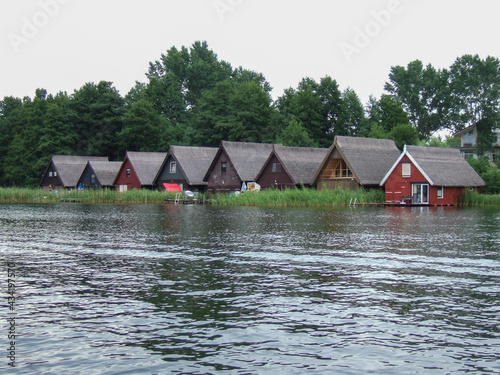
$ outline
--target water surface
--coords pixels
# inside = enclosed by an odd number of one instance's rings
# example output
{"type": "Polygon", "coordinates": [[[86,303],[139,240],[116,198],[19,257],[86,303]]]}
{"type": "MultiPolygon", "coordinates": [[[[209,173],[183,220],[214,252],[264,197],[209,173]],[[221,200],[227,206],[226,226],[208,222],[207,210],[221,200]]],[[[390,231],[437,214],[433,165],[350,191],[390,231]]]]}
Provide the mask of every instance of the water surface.
{"type": "MultiPolygon", "coordinates": [[[[500,285],[500,208],[461,209],[453,208],[265,208],[200,206],[51,204],[47,205],[4,204],[0,206],[0,253],[4,286],[7,278],[7,262],[16,266],[17,320],[16,373],[29,374],[209,374],[216,373],[239,374],[433,374],[500,373],[499,361],[500,285]]],[[[8,352],[7,325],[0,341],[8,352]]],[[[0,370],[9,369],[6,358],[0,362],[0,370]]]]}

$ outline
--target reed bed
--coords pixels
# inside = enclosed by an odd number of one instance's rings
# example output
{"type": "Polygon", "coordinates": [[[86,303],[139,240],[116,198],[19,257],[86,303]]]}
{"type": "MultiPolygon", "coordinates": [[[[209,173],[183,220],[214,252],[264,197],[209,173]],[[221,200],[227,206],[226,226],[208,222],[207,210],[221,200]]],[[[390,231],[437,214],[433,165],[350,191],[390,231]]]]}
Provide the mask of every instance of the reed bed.
{"type": "Polygon", "coordinates": [[[367,190],[361,189],[356,191],[339,189],[335,190],[318,190],[310,188],[294,188],[281,191],[277,189],[269,189],[258,192],[246,192],[238,195],[233,193],[229,194],[217,194],[214,200],[215,203],[223,205],[263,206],[345,206],[355,202],[358,204],[375,203],[381,203],[385,201],[385,194],[380,190],[367,190]]]}
{"type": "Polygon", "coordinates": [[[480,194],[475,191],[470,192],[468,191],[462,194],[460,201],[461,205],[466,206],[500,206],[500,194],[480,194]]]}
{"type": "Polygon", "coordinates": [[[171,192],[162,192],[154,190],[139,190],[135,189],[122,193],[112,190],[106,189],[102,190],[96,189],[66,191],[65,190],[48,192],[49,191],[37,188],[0,188],[0,202],[17,202],[22,203],[37,202],[44,203],[67,202],[108,203],[163,203],[165,199],[175,199],[175,193],[171,192]]]}
{"type": "MultiPolygon", "coordinates": [[[[366,190],[362,189],[355,191],[338,189],[334,190],[318,190],[310,188],[294,188],[281,191],[277,189],[269,189],[258,192],[247,192],[239,194],[217,194],[210,202],[221,205],[242,206],[347,206],[351,203],[361,204],[374,203],[382,203],[386,200],[384,193],[380,190],[366,190]]],[[[123,193],[107,189],[101,190],[65,191],[51,192],[38,188],[0,188],[0,202],[33,203],[77,202],[88,203],[133,203],[137,204],[152,203],[164,203],[165,199],[175,199],[176,192],[170,192],[151,190],[131,190],[123,193]]],[[[464,206],[500,206],[500,195],[480,194],[476,192],[466,192],[461,197],[460,204],[464,206]]]]}

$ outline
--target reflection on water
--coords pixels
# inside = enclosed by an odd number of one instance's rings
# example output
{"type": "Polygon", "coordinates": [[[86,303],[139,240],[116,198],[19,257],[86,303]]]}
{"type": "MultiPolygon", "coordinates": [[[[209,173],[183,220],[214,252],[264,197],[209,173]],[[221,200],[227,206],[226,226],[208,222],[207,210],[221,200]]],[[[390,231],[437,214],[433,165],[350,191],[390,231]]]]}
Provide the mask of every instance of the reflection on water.
{"type": "MultiPolygon", "coordinates": [[[[0,205],[0,253],[3,260],[16,263],[18,329],[17,356],[19,373],[79,373],[90,374],[131,373],[206,374],[218,372],[237,374],[328,374],[499,373],[500,221],[500,209],[411,208],[280,208],[138,205],[0,205]]],[[[7,360],[1,361],[0,369],[7,369],[7,360]]]]}

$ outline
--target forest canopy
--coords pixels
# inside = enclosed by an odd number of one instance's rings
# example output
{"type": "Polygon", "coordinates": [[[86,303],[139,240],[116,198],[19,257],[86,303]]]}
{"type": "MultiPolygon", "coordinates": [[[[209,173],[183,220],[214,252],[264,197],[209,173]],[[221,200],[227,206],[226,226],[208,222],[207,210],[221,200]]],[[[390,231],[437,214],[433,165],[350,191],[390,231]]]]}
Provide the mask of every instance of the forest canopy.
{"type": "Polygon", "coordinates": [[[478,143],[480,153],[485,151],[499,125],[500,87],[500,61],[496,58],[467,55],[460,57],[447,69],[437,69],[418,60],[410,62],[406,67],[394,65],[391,69],[381,98],[372,97],[364,105],[354,90],[348,87],[342,90],[335,79],[327,75],[318,81],[305,76],[296,86],[287,89],[275,101],[271,96],[272,87],[263,74],[240,67],[234,67],[228,62],[220,60],[205,42],[198,41],[189,47],[171,48],[150,64],[144,82],[137,82],[124,97],[110,82],[86,83],[71,94],[64,92],[52,94],[40,87],[31,98],[4,97],[0,102],[0,186],[36,186],[52,154],[66,154],[107,156],[112,160],[122,160],[126,150],[141,151],[167,151],[170,145],[219,146],[221,140],[278,143],[289,146],[329,147],[336,135],[358,136],[394,139],[398,146],[428,141],[439,131],[446,130],[454,132],[475,124],[479,132],[478,143]]]}

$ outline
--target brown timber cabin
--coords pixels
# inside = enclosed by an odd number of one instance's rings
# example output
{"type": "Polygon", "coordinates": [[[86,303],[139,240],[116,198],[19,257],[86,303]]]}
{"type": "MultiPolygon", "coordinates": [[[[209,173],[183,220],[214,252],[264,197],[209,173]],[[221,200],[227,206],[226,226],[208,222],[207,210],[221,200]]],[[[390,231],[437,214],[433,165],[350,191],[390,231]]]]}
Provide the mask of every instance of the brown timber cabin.
{"type": "Polygon", "coordinates": [[[324,158],[328,149],[324,148],[294,147],[290,147],[279,145],[273,145],[273,149],[271,153],[263,167],[256,177],[256,182],[263,188],[275,187],[280,189],[293,187],[298,185],[311,186],[313,178],[324,158]]]}
{"type": "Polygon", "coordinates": [[[340,136],[336,136],[332,145],[328,150],[324,159],[314,177],[312,183],[317,186],[317,190],[327,189],[334,190],[338,188],[356,190],[361,187],[374,188],[380,188],[379,184],[401,154],[393,140],[340,136]]]}
{"type": "Polygon", "coordinates": [[[179,185],[182,190],[205,191],[207,187],[207,183],[203,179],[213,160],[219,148],[209,147],[170,146],[169,151],[154,181],[154,186],[160,190],[166,190],[162,183],[175,183],[179,185]]]}
{"type": "Polygon", "coordinates": [[[220,146],[203,180],[209,185],[207,191],[214,194],[221,192],[229,193],[235,191],[240,191],[243,183],[255,182],[258,174],[269,157],[273,149],[273,144],[266,144],[246,142],[236,142],[222,141],[220,146]]]}
{"type": "Polygon", "coordinates": [[[78,186],[78,182],[89,160],[90,161],[103,161],[108,162],[108,157],[88,156],[60,155],[53,155],[50,159],[49,163],[40,181],[40,187],[47,189],[73,189],[78,186]]]}
{"type": "Polygon", "coordinates": [[[115,190],[115,185],[113,185],[114,180],[118,173],[122,162],[116,161],[89,161],[86,166],[76,186],[81,186],[85,189],[101,189],[106,188],[115,190]]]}
{"type": "Polygon", "coordinates": [[[131,189],[142,189],[140,188],[152,189],[155,177],[164,161],[167,153],[157,152],[137,152],[127,151],[124,160],[112,185],[116,185],[120,192],[124,192],[131,189]]]}

